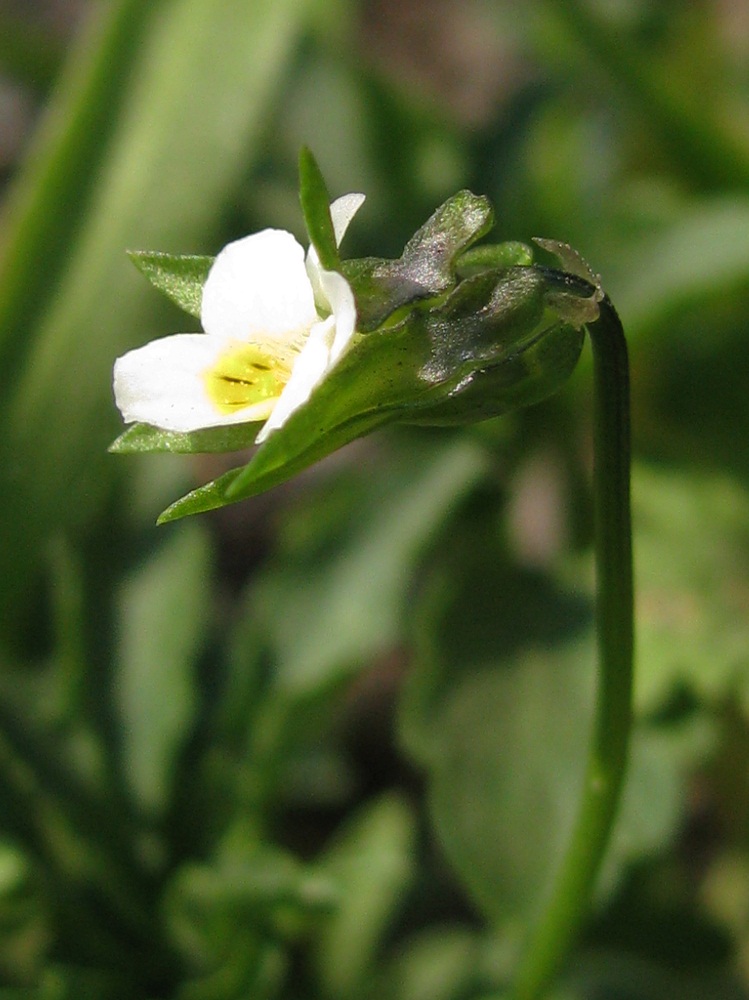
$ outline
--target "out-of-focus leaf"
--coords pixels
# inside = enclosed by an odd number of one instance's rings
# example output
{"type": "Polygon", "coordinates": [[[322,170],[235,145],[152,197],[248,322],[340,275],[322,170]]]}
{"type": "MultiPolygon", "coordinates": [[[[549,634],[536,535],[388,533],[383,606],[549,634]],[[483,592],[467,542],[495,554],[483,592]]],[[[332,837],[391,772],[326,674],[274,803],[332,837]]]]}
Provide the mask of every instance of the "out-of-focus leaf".
{"type": "Polygon", "coordinates": [[[667,337],[667,323],[670,316],[695,302],[743,287],[749,279],[749,198],[721,196],[702,200],[680,214],[673,223],[639,241],[625,255],[621,267],[624,272],[616,284],[616,303],[628,330],[635,334],[658,329],[667,337]]]}
{"type": "MultiPolygon", "coordinates": [[[[487,916],[501,927],[512,927],[517,920],[533,921],[541,910],[569,837],[579,801],[590,722],[592,644],[579,644],[552,651],[529,653],[515,662],[480,671],[459,682],[434,721],[434,754],[430,774],[432,815],[446,854],[487,916]]],[[[601,890],[611,890],[626,863],[660,850],[672,835],[681,816],[683,755],[667,735],[636,735],[622,806],[609,849],[601,890]]]]}
{"type": "Polygon", "coordinates": [[[154,557],[125,582],[120,598],[119,663],[116,679],[116,694],[122,729],[122,741],[126,772],[133,791],[143,806],[154,813],[166,804],[175,757],[187,736],[195,704],[195,681],[196,657],[205,638],[208,605],[206,597],[210,587],[210,568],[207,538],[197,524],[194,529],[173,536],[154,557]]]}
{"type": "Polygon", "coordinates": [[[749,179],[749,150],[741,132],[731,127],[731,118],[724,119],[713,112],[713,102],[700,101],[701,93],[691,76],[677,74],[632,37],[604,13],[578,0],[570,0],[563,5],[550,5],[548,9],[570,29],[575,41],[605,68],[606,76],[624,96],[650,133],[652,140],[664,149],[669,157],[672,172],[686,181],[704,187],[745,188],[749,179]]]}
{"type": "MultiPolygon", "coordinates": [[[[54,293],[56,282],[67,263],[69,250],[91,194],[92,186],[107,150],[131,73],[159,3],[146,0],[115,0],[89,12],[88,20],[70,54],[46,111],[24,170],[16,178],[9,197],[0,265],[0,354],[4,371],[31,347],[30,329],[54,293]]],[[[3,44],[11,37],[6,24],[3,31],[3,44]]]]}
{"type": "MultiPolygon", "coordinates": [[[[690,977],[681,964],[670,965],[635,953],[629,948],[611,949],[586,952],[577,958],[560,993],[554,994],[552,1000],[580,1000],[591,997],[624,998],[628,1000],[660,1000],[678,996],[680,1000],[746,1000],[745,988],[726,972],[724,965],[713,970],[701,969],[690,977]]],[[[660,936],[668,934],[668,914],[663,914],[661,923],[651,925],[651,932],[660,936]]],[[[690,957],[696,957],[694,950],[701,942],[693,938],[691,942],[690,957]]]]}
{"type": "MultiPolygon", "coordinates": [[[[538,574],[519,573],[504,564],[500,548],[489,546],[474,513],[472,553],[463,531],[456,531],[456,552],[444,552],[432,586],[425,588],[422,605],[411,618],[416,627],[416,656],[401,705],[400,740],[426,770],[432,819],[446,854],[472,897],[492,922],[511,935],[538,916],[546,899],[578,809],[592,716],[595,658],[590,606],[573,593],[566,594],[538,574]]],[[[610,850],[602,892],[610,892],[626,862],[658,850],[671,835],[680,816],[683,765],[703,749],[704,742],[644,730],[636,739],[624,800],[610,850]]]]}
{"type": "Polygon", "coordinates": [[[407,450],[399,465],[392,459],[384,484],[371,486],[366,508],[358,507],[353,537],[323,562],[317,552],[295,565],[288,557],[280,568],[259,584],[254,599],[257,614],[262,614],[271,635],[278,660],[278,681],[287,694],[310,696],[340,680],[358,666],[368,663],[395,645],[403,627],[403,612],[415,564],[453,507],[471,489],[485,471],[485,456],[479,447],[463,439],[422,455],[407,450]]]}
{"type": "Polygon", "coordinates": [[[697,761],[702,761],[710,744],[710,735],[703,726],[669,726],[661,727],[636,726],[621,803],[603,868],[599,876],[598,889],[600,895],[605,898],[618,883],[624,864],[654,855],[665,848],[683,820],[686,776],[697,761]]]}
{"type": "Polygon", "coordinates": [[[513,663],[482,670],[457,683],[434,722],[435,752],[430,771],[430,802],[432,816],[441,844],[468,891],[490,920],[504,927],[537,917],[566,844],[581,790],[586,736],[590,720],[590,662],[577,645],[552,653],[528,653],[513,663]]]}
{"type": "Polygon", "coordinates": [[[344,1000],[360,993],[372,972],[375,958],[410,886],[414,871],[415,827],[414,817],[405,802],[395,797],[385,797],[369,804],[352,820],[320,862],[319,871],[336,881],[341,894],[340,905],[321,931],[315,947],[315,963],[323,990],[327,995],[344,1000]]]}
{"type": "Polygon", "coordinates": [[[749,647],[749,623],[746,612],[746,596],[749,591],[749,495],[739,484],[726,477],[637,466],[633,482],[633,507],[635,528],[638,638],[636,693],[638,704],[644,709],[655,710],[684,685],[703,698],[714,700],[739,690],[749,706],[749,674],[746,668],[746,652],[749,647]]]}
{"type": "MultiPolygon", "coordinates": [[[[562,591],[552,580],[538,572],[522,571],[507,564],[507,556],[493,531],[493,510],[471,510],[471,519],[453,524],[449,545],[443,546],[432,561],[431,575],[421,584],[420,599],[409,619],[411,640],[414,646],[414,662],[406,681],[400,705],[399,736],[408,753],[428,769],[441,751],[441,731],[438,721],[448,700],[473,671],[488,669],[502,673],[531,649],[538,649],[542,659],[546,650],[563,650],[579,637],[590,634],[592,607],[588,598],[572,591],[562,591]]],[[[590,670],[590,661],[578,661],[579,669],[590,670]]]]}
{"type": "Polygon", "coordinates": [[[43,93],[52,82],[62,58],[61,46],[53,36],[50,30],[36,24],[32,18],[15,15],[4,7],[0,11],[0,68],[5,76],[43,93]]]}
{"type": "Polygon", "coordinates": [[[2,933],[0,940],[0,962],[6,982],[29,982],[34,980],[43,961],[48,934],[48,916],[32,865],[24,853],[12,843],[2,840],[0,844],[0,926],[2,933]]]}
{"type": "Polygon", "coordinates": [[[74,551],[64,538],[58,538],[51,547],[50,556],[53,590],[53,617],[55,628],[55,658],[60,685],[59,712],[62,717],[71,718],[80,710],[79,702],[88,664],[85,639],[86,633],[86,605],[83,568],[79,554],[74,551]]]}
{"type": "Polygon", "coordinates": [[[183,310],[192,316],[200,319],[203,286],[215,258],[210,256],[178,255],[147,251],[128,251],[128,255],[137,268],[141,271],[156,288],[163,292],[183,310]]]}
{"type": "Polygon", "coordinates": [[[65,276],[31,341],[26,368],[4,392],[8,410],[0,454],[0,485],[5,499],[0,520],[0,541],[4,551],[13,551],[0,581],[0,617],[23,601],[39,565],[47,534],[61,523],[80,523],[117,473],[105,448],[116,432],[117,418],[111,399],[111,366],[115,356],[159,332],[152,315],[157,299],[123,253],[129,247],[150,246],[169,251],[205,248],[216,228],[216,217],[256,154],[259,129],[312,5],[308,0],[263,0],[241,5],[233,0],[175,0],[148,5],[151,30],[137,51],[137,57],[88,211],[78,219],[77,236],[65,245],[65,276]]]}
{"type": "Polygon", "coordinates": [[[170,887],[167,896],[167,917],[177,938],[188,952],[193,942],[203,938],[201,949],[207,945],[220,949],[226,922],[249,923],[282,931],[284,926],[297,925],[308,916],[318,917],[333,910],[339,898],[334,880],[309,870],[303,863],[281,849],[248,844],[240,851],[228,852],[211,864],[187,865],[180,869],[170,887]]]}
{"type": "Polygon", "coordinates": [[[479,946],[476,935],[469,929],[457,925],[433,927],[408,941],[377,983],[377,989],[372,995],[401,1000],[459,1000],[472,994],[478,980],[479,946]]]}

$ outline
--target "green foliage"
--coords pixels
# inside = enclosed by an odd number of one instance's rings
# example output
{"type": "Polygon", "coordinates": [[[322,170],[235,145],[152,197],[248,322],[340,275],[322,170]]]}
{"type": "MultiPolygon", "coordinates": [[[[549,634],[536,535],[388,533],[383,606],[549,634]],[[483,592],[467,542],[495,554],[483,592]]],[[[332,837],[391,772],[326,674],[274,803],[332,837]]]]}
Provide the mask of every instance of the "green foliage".
{"type": "Polygon", "coordinates": [[[202,289],[214,258],[205,256],[173,255],[156,252],[138,251],[129,251],[128,255],[137,268],[146,276],[153,286],[163,292],[182,309],[190,315],[200,319],[201,313],[202,289]]]}
{"type": "Polygon", "coordinates": [[[683,687],[705,702],[718,701],[737,693],[745,704],[749,695],[742,665],[749,638],[746,619],[741,609],[749,581],[749,497],[744,487],[721,476],[642,468],[635,478],[634,510],[639,540],[640,591],[639,595],[640,647],[637,696],[644,710],[657,711],[683,687]]]}
{"type": "Polygon", "coordinates": [[[0,995],[9,1000],[241,1000],[505,1000],[523,934],[540,909],[577,800],[593,673],[589,386],[578,326],[595,293],[595,277],[566,257],[571,286],[544,267],[541,287],[528,248],[537,232],[567,240],[600,270],[630,337],[637,460],[633,492],[638,600],[637,717],[629,780],[590,922],[551,1000],[746,1000],[749,884],[748,487],[746,293],[749,284],[746,42],[733,4],[564,3],[432,5],[419,25],[330,0],[114,2],[93,7],[72,49],[34,21],[20,38],[9,19],[0,26],[1,69],[43,113],[25,163],[4,143],[0,277],[0,548],[0,995]],[[117,354],[168,333],[197,317],[210,255],[231,239],[270,225],[294,231],[332,265],[327,193],[309,157],[301,215],[295,174],[299,147],[313,148],[333,197],[357,189],[369,199],[344,245],[362,319],[361,339],[314,403],[246,459],[221,456],[253,445],[257,424],[179,435],[135,425],[105,452],[119,428],[109,381],[117,354]],[[153,512],[190,489],[168,517],[249,498],[199,520],[154,529],[153,512]],[[502,233],[523,242],[487,246],[492,201],[502,233]],[[483,385],[455,391],[479,358],[483,385]],[[471,359],[445,331],[462,325],[471,359]]]}
{"type": "Polygon", "coordinates": [[[307,230],[311,244],[316,248],[322,268],[332,271],[340,270],[341,264],[330,212],[330,197],[321,172],[309,148],[303,147],[299,162],[300,200],[307,230]]]}
{"type": "Polygon", "coordinates": [[[322,988],[328,996],[343,998],[361,994],[376,965],[377,953],[383,938],[404,900],[414,868],[415,824],[413,815],[406,803],[393,797],[370,803],[363,815],[356,816],[320,861],[320,870],[336,881],[341,893],[339,905],[321,934],[314,958],[322,988]]]}
{"type": "Polygon", "coordinates": [[[197,657],[205,637],[207,611],[200,591],[210,577],[207,538],[198,528],[171,539],[143,568],[123,582],[116,633],[120,636],[115,701],[123,732],[122,747],[123,770],[135,797],[146,812],[163,807],[172,783],[175,761],[196,709],[194,675],[197,657]]]}

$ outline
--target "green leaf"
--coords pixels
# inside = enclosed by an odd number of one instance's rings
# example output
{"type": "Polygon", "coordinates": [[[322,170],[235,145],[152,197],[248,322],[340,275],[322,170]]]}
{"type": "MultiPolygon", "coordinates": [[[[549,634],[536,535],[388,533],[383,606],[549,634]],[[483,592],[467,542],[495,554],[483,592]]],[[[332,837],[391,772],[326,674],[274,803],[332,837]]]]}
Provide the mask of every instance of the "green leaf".
{"type": "MultiPolygon", "coordinates": [[[[543,909],[557,866],[567,846],[580,796],[590,721],[594,646],[592,634],[582,640],[546,649],[527,650],[503,662],[501,656],[491,665],[489,649],[483,666],[463,659],[442,692],[441,706],[422,724],[429,733],[428,775],[430,811],[443,849],[475,902],[496,926],[509,929],[521,922],[533,922],[543,909]]],[[[622,804],[599,889],[612,891],[626,863],[660,850],[672,837],[682,817],[684,753],[671,734],[637,732],[622,804]]],[[[497,626],[496,645],[500,649],[502,640],[497,626]]]]}
{"type": "MultiPolygon", "coordinates": [[[[547,576],[511,568],[500,544],[487,544],[491,507],[487,504],[483,524],[476,507],[454,528],[452,549],[440,550],[431,581],[410,617],[415,626],[415,653],[400,709],[400,740],[427,775],[430,811],[444,851],[476,904],[503,933],[514,934],[541,912],[569,837],[581,794],[595,679],[595,644],[590,606],[574,591],[562,592],[547,576]]],[[[610,892],[628,862],[661,849],[675,831],[682,814],[685,761],[701,759],[706,744],[701,734],[640,725],[633,744],[632,762],[600,889],[610,892]]]]}
{"type": "MultiPolygon", "coordinates": [[[[154,5],[146,0],[115,0],[91,12],[69,52],[34,139],[33,153],[15,179],[4,207],[3,245],[0,257],[0,355],[3,369],[23,355],[34,344],[28,334],[55,292],[60,275],[70,263],[70,248],[103,163],[109,154],[110,141],[120,119],[119,112],[128,92],[127,84],[154,18],[154,5]]],[[[4,24],[2,47],[19,48],[4,24]]]]}
{"type": "Polygon", "coordinates": [[[283,907],[299,916],[330,911],[339,897],[334,881],[311,872],[295,857],[279,848],[244,842],[241,851],[234,849],[222,850],[219,858],[212,864],[191,864],[183,866],[170,887],[167,906],[170,922],[186,926],[200,916],[203,920],[223,910],[229,915],[240,913],[255,920],[272,918],[274,912],[283,907]]]}
{"type": "Polygon", "coordinates": [[[341,265],[330,210],[330,197],[320,169],[312,153],[307,147],[302,147],[299,159],[300,199],[306,226],[310,240],[317,252],[323,269],[330,271],[340,271],[341,265]]]}
{"type": "Polygon", "coordinates": [[[402,945],[395,957],[378,978],[373,996],[401,1000],[460,1000],[475,995],[476,982],[482,982],[481,943],[477,932],[457,924],[429,927],[416,933],[402,945]]]}
{"type": "Polygon", "coordinates": [[[163,292],[182,309],[189,314],[199,319],[201,314],[202,290],[209,271],[215,258],[209,256],[175,255],[157,252],[141,251],[128,251],[128,255],[137,268],[141,271],[156,288],[163,292]]]}
{"type": "Polygon", "coordinates": [[[506,927],[539,914],[552,882],[553,874],[567,844],[580,793],[590,711],[591,659],[575,644],[554,651],[525,651],[510,663],[499,660],[476,671],[467,661],[460,664],[463,677],[455,677],[450,691],[431,723],[433,754],[429,769],[429,803],[435,829],[445,852],[471,896],[493,923],[506,927]]]}
{"type": "Polygon", "coordinates": [[[686,774],[701,765],[710,749],[712,735],[702,719],[695,725],[667,725],[660,727],[639,724],[636,728],[622,798],[605,861],[598,879],[599,896],[608,895],[618,882],[624,865],[658,853],[671,841],[683,820],[687,809],[685,794],[687,786],[686,774]]]}
{"type": "Polygon", "coordinates": [[[695,471],[681,472],[637,465],[633,477],[633,514],[637,547],[636,573],[638,640],[636,699],[641,708],[656,712],[684,687],[707,702],[722,702],[739,694],[745,706],[749,708],[749,685],[741,668],[749,643],[749,624],[745,610],[745,596],[749,591],[749,491],[728,477],[695,471]]]}
{"type": "MultiPolygon", "coordinates": [[[[388,455],[387,475],[382,484],[371,483],[366,500],[356,505],[356,517],[345,545],[327,546],[323,556],[314,546],[307,555],[282,552],[278,564],[254,588],[253,605],[255,618],[262,621],[277,658],[276,676],[279,687],[295,698],[312,698],[396,646],[402,637],[407,596],[416,567],[426,547],[450,513],[486,470],[485,454],[474,442],[462,439],[442,441],[425,452],[419,434],[413,448],[408,442],[388,455]]],[[[345,514],[337,518],[337,539],[342,535],[345,514]]],[[[313,508],[317,515],[319,500],[313,508]]]]}
{"type": "Polygon", "coordinates": [[[341,894],[341,902],[335,914],[330,917],[316,944],[316,965],[324,994],[341,1000],[360,995],[373,969],[376,956],[399,909],[414,871],[415,829],[414,818],[408,805],[399,798],[388,796],[367,805],[347,827],[321,861],[318,871],[336,882],[341,894]]]}
{"type": "Polygon", "coordinates": [[[154,813],[166,806],[176,754],[186,738],[195,706],[195,659],[205,636],[207,621],[205,594],[209,580],[208,539],[196,524],[185,532],[172,536],[152,559],[126,581],[120,597],[119,664],[115,686],[121,722],[125,769],[132,788],[143,807],[154,813]]]}
{"type": "Polygon", "coordinates": [[[706,301],[715,300],[744,288],[749,277],[749,199],[736,195],[721,195],[700,199],[689,205],[671,222],[631,243],[625,255],[616,291],[616,303],[621,315],[626,317],[627,329],[639,336],[658,333],[663,337],[675,312],[706,301]]]}
{"type": "Polygon", "coordinates": [[[514,241],[508,241],[500,244],[484,245],[468,249],[456,259],[456,269],[461,278],[487,270],[503,269],[512,266],[527,266],[533,264],[533,249],[526,244],[514,241]]]}
{"type": "Polygon", "coordinates": [[[126,429],[109,447],[109,451],[116,454],[126,454],[160,452],[183,453],[219,453],[240,451],[252,447],[260,424],[256,422],[204,429],[192,432],[175,432],[165,431],[147,424],[137,423],[126,429]]]}
{"type": "Polygon", "coordinates": [[[493,211],[487,198],[463,190],[445,202],[417,232],[407,244],[401,257],[396,260],[365,258],[343,262],[343,272],[354,290],[357,306],[357,328],[364,332],[374,330],[399,308],[414,302],[435,297],[449,290],[455,281],[455,259],[459,254],[490,230],[493,220],[493,211]]]}

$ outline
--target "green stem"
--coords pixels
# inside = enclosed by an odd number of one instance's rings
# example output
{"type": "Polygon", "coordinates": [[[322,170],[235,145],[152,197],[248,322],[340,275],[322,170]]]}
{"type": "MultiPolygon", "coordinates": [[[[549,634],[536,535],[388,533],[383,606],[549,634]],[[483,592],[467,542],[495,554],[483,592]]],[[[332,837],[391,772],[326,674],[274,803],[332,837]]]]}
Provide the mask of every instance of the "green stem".
{"type": "Polygon", "coordinates": [[[546,909],[533,933],[512,994],[514,1000],[537,1000],[561,966],[586,917],[595,883],[609,840],[626,771],[632,715],[633,636],[633,600],[630,489],[629,375],[626,342],[620,320],[608,299],[603,300],[599,318],[588,327],[593,349],[595,391],[594,456],[594,504],[597,583],[597,627],[599,674],[595,713],[581,803],[569,846],[546,909]]]}

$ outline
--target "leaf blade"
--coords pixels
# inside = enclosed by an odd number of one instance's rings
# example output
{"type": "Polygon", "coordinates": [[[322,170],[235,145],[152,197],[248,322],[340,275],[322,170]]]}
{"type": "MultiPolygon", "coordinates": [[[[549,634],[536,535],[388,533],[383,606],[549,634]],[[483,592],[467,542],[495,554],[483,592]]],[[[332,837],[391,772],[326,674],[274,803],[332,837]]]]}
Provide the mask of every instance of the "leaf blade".
{"type": "Polygon", "coordinates": [[[299,162],[300,200],[307,230],[311,242],[317,252],[322,268],[329,271],[340,271],[341,265],[330,210],[330,197],[321,171],[310,149],[305,146],[300,150],[299,162]]]}
{"type": "Polygon", "coordinates": [[[153,251],[127,251],[128,256],[135,266],[150,282],[156,288],[162,292],[188,314],[200,319],[201,315],[202,291],[206,278],[215,258],[202,255],[175,255],[153,251]]]}

